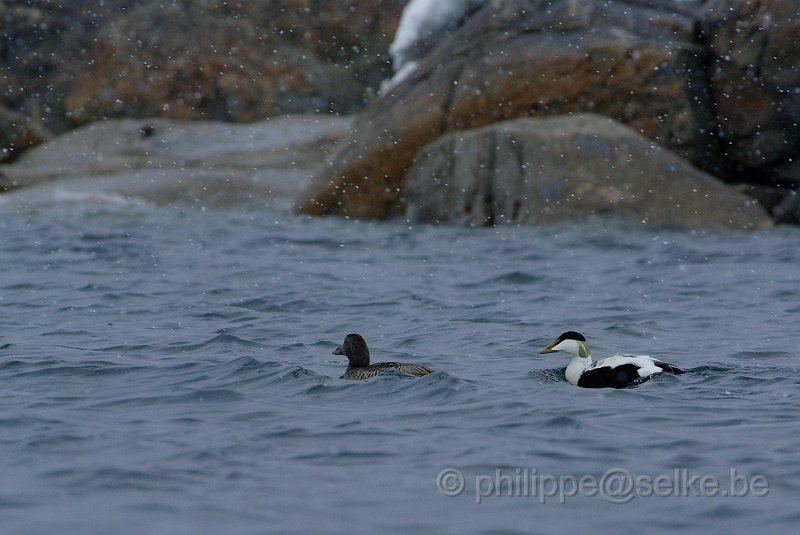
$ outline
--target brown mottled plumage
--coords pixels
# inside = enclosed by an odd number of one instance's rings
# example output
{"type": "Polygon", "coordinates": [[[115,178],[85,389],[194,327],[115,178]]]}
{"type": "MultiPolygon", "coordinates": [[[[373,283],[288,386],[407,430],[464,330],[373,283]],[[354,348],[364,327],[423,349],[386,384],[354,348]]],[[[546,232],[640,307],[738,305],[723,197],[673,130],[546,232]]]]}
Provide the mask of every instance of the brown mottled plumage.
{"type": "Polygon", "coordinates": [[[363,337],[358,334],[350,334],[345,337],[343,344],[332,353],[347,356],[349,364],[342,378],[353,380],[364,380],[375,376],[388,369],[396,369],[414,376],[423,376],[432,373],[432,369],[422,365],[408,363],[386,362],[371,365],[368,347],[363,337]]]}

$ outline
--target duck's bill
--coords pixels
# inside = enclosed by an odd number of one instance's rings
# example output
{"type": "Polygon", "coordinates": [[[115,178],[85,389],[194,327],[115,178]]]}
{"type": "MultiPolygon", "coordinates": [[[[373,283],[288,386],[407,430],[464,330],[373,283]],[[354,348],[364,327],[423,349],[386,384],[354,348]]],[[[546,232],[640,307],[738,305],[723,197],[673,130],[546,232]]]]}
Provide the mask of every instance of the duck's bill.
{"type": "Polygon", "coordinates": [[[333,351],[333,354],[336,355],[343,355],[342,347],[341,346],[339,347],[333,351]]]}
{"type": "Polygon", "coordinates": [[[538,350],[538,354],[543,354],[555,352],[556,351],[552,348],[557,344],[557,340],[552,342],[546,346],[538,350]]]}

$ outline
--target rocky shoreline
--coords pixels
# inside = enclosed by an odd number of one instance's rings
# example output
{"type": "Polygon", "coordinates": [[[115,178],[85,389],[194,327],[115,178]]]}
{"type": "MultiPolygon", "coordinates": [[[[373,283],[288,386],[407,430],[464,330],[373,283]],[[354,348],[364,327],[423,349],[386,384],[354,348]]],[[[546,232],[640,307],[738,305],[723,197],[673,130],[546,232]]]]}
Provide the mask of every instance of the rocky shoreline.
{"type": "Polygon", "coordinates": [[[382,218],[403,215],[420,220],[487,225],[505,221],[530,224],[607,212],[659,224],[707,228],[761,228],[771,221],[800,224],[800,8],[790,0],[511,0],[485,3],[440,38],[404,78],[378,95],[381,80],[390,76],[389,45],[405,0],[335,0],[316,10],[309,0],[262,10],[219,2],[186,2],[166,9],[157,2],[111,1],[90,14],[71,7],[30,7],[25,1],[0,1],[0,16],[8,25],[0,45],[4,77],[12,89],[0,98],[0,141],[7,164],[0,166],[0,187],[38,189],[54,179],[89,177],[106,185],[117,178],[127,192],[161,200],[172,182],[190,181],[232,199],[263,196],[262,205],[274,204],[279,196],[303,214],[382,218]],[[276,142],[283,128],[299,128],[310,127],[299,142],[276,142]],[[207,153],[188,158],[184,151],[207,146],[207,153]],[[357,112],[353,120],[320,112],[357,112]],[[574,143],[576,128],[590,128],[581,134],[584,145],[574,143]],[[320,114],[280,120],[288,112],[320,114]],[[463,191],[440,188],[460,183],[463,191]],[[52,49],[65,51],[55,62],[52,49]],[[252,122],[273,115],[273,122],[252,122]]]}
{"type": "Polygon", "coordinates": [[[513,0],[486,4],[420,62],[415,71],[384,96],[370,103],[357,117],[350,137],[308,195],[301,212],[312,214],[343,214],[358,217],[389,217],[406,211],[405,183],[421,149],[446,134],[465,131],[520,117],[563,115],[589,112],[610,117],[684,158],[698,168],[757,197],[777,222],[800,222],[800,168],[800,42],[795,37],[800,31],[800,8],[789,0],[642,1],[556,0],[513,0]]]}

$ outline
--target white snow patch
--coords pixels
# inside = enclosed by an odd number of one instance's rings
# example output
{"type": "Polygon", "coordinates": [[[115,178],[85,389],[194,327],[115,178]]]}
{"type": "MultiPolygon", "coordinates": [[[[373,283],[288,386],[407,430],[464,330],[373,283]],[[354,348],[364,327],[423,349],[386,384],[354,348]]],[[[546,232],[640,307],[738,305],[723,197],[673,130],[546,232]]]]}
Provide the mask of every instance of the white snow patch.
{"type": "Polygon", "coordinates": [[[404,9],[393,41],[389,49],[395,73],[394,77],[383,85],[381,89],[382,93],[393,87],[412,72],[416,68],[417,60],[448,34],[458,27],[470,12],[484,4],[488,0],[411,0],[404,9]]]}

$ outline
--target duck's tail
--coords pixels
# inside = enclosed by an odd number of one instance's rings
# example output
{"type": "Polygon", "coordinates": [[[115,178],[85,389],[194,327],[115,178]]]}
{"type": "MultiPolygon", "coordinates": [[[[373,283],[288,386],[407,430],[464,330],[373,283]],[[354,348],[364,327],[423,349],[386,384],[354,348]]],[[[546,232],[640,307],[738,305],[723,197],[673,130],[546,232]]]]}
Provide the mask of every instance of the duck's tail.
{"type": "Polygon", "coordinates": [[[654,363],[657,367],[661,368],[663,372],[669,373],[677,375],[686,373],[686,371],[671,364],[659,361],[654,361],[654,363]]]}
{"type": "Polygon", "coordinates": [[[398,363],[398,369],[404,372],[414,376],[421,377],[429,374],[433,372],[433,370],[427,366],[416,364],[402,363],[398,363]]]}

